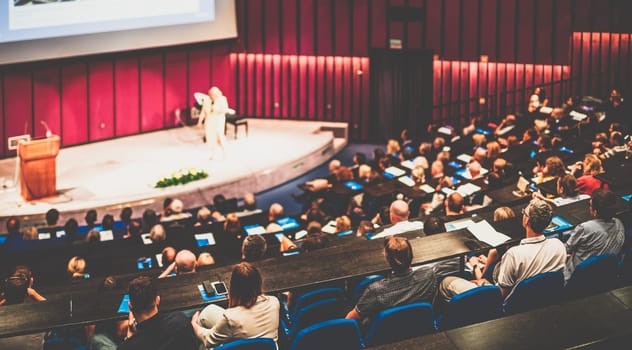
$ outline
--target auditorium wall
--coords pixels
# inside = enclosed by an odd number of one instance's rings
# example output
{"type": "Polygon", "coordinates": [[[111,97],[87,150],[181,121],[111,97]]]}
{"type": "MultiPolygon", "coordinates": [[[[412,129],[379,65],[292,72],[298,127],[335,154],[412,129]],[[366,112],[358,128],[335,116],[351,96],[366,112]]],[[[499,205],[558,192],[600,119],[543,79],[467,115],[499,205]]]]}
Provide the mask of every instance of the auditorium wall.
{"type": "Polygon", "coordinates": [[[4,66],[0,67],[0,157],[12,155],[7,149],[6,138],[26,132],[38,137],[45,133],[41,120],[62,137],[63,146],[67,146],[161,129],[175,125],[175,110],[192,104],[192,92],[204,91],[212,84],[222,86],[229,100],[241,112],[262,117],[346,121],[351,123],[351,136],[358,141],[367,138],[365,121],[368,116],[368,65],[366,61],[370,48],[388,48],[391,39],[399,39],[403,48],[430,48],[436,53],[434,85],[435,111],[431,119],[458,123],[471,114],[521,107],[528,89],[534,84],[548,84],[559,79],[579,81],[575,74],[588,72],[600,77],[603,65],[610,78],[582,78],[583,84],[552,86],[550,93],[556,102],[569,93],[603,93],[615,82],[626,83],[615,67],[624,67],[629,75],[630,53],[620,54],[622,36],[612,37],[602,34],[594,38],[593,33],[632,33],[632,22],[626,20],[632,2],[621,0],[246,0],[237,0],[239,40],[4,66]],[[609,52],[606,60],[578,60],[593,55],[596,47],[609,52]],[[589,33],[589,39],[575,36],[574,32],[589,33]]]}

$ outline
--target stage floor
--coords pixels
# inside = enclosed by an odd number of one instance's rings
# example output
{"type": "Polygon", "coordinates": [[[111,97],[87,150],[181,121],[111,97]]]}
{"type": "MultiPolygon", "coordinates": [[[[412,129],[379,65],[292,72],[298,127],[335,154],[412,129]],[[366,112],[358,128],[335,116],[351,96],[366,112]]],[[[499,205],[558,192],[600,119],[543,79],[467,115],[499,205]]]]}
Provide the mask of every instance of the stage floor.
{"type": "MultiPolygon", "coordinates": [[[[20,215],[25,221],[41,215],[54,206],[62,213],[62,219],[72,216],[83,222],[83,215],[88,208],[97,208],[100,217],[107,212],[112,213],[117,217],[121,208],[127,205],[161,210],[164,197],[180,197],[188,208],[211,203],[213,195],[221,193],[228,197],[242,197],[245,192],[259,192],[283,183],[310,170],[326,161],[346,145],[347,138],[334,138],[333,132],[320,129],[333,127],[346,129],[346,123],[249,119],[249,136],[241,127],[238,139],[233,139],[233,128],[229,125],[224,160],[211,160],[209,148],[202,142],[203,130],[193,127],[185,127],[120,138],[61,149],[57,159],[57,181],[58,197],[40,201],[25,203],[19,194],[19,183],[12,188],[0,191],[0,218],[20,215]],[[168,176],[178,170],[191,168],[202,169],[209,174],[208,178],[183,185],[160,189],[153,188],[153,184],[163,176],[168,176]]],[[[12,180],[15,172],[16,158],[0,160],[0,179],[12,180]]]]}

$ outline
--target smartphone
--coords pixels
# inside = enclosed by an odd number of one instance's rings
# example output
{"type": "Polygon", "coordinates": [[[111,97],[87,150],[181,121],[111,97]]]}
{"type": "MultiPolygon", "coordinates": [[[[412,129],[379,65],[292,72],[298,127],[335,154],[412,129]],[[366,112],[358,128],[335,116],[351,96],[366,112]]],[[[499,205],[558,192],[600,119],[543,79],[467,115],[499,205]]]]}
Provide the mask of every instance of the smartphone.
{"type": "Polygon", "coordinates": [[[138,270],[152,269],[152,260],[150,257],[146,258],[144,257],[137,260],[137,266],[138,270]]]}
{"type": "Polygon", "coordinates": [[[219,281],[212,283],[212,287],[215,293],[215,295],[225,295],[229,292],[228,291],[225,284],[223,282],[219,281]]]}
{"type": "Polygon", "coordinates": [[[202,285],[204,289],[209,296],[212,296],[215,292],[212,286],[212,285],[211,281],[207,280],[206,280],[202,282],[202,285]]]}

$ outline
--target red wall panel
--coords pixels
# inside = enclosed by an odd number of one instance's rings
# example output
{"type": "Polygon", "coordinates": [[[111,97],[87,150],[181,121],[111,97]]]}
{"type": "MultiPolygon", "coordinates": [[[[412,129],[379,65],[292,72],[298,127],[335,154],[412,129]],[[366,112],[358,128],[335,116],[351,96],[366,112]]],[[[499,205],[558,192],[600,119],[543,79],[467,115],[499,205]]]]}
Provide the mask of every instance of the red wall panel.
{"type": "MultiPolygon", "coordinates": [[[[314,32],[315,24],[315,13],[314,8],[320,2],[317,0],[304,0],[299,2],[299,37],[300,49],[299,53],[303,55],[315,55],[315,50],[314,32]]],[[[272,51],[267,53],[273,53],[272,51]]]]}
{"type": "Polygon", "coordinates": [[[207,93],[210,87],[210,49],[202,47],[194,49],[189,52],[189,68],[188,75],[189,86],[188,90],[190,93],[199,92],[207,93]]]}
{"type": "Polygon", "coordinates": [[[148,131],[157,130],[165,127],[164,112],[164,76],[162,55],[143,55],[140,60],[140,91],[141,131],[148,131]]]}
{"type": "Polygon", "coordinates": [[[466,1],[462,3],[463,20],[462,18],[462,37],[461,54],[457,59],[477,61],[479,60],[480,43],[479,38],[479,8],[480,4],[479,1],[466,1]]]}
{"type": "Polygon", "coordinates": [[[116,60],[114,70],[115,84],[114,88],[115,110],[116,121],[115,124],[115,132],[116,136],[123,136],[138,133],[140,130],[140,113],[139,98],[140,94],[139,85],[139,69],[137,57],[125,57],[116,60]]]}
{"type": "Polygon", "coordinates": [[[368,56],[369,40],[369,26],[368,22],[369,20],[368,16],[369,12],[369,0],[355,0],[352,10],[351,18],[353,25],[352,29],[353,31],[353,36],[351,44],[352,48],[352,55],[357,56],[368,56]]]}
{"type": "Polygon", "coordinates": [[[370,35],[371,40],[370,45],[371,48],[382,48],[387,47],[387,41],[388,41],[386,29],[387,27],[387,21],[386,17],[388,1],[386,0],[372,0],[370,3],[371,7],[370,11],[371,17],[369,21],[370,35]]]}
{"type": "Polygon", "coordinates": [[[89,141],[95,141],[110,138],[114,136],[114,98],[113,79],[114,75],[113,66],[111,61],[96,61],[90,63],[88,67],[89,71],[88,101],[89,111],[88,110],[89,122],[89,141]]]}
{"type": "Polygon", "coordinates": [[[43,67],[34,71],[33,76],[33,91],[34,101],[33,105],[34,125],[34,133],[35,137],[45,137],[46,129],[41,123],[43,120],[54,134],[60,135],[61,130],[60,71],[60,67],[56,65],[52,65],[48,67],[43,67]]]}
{"type": "Polygon", "coordinates": [[[188,92],[187,79],[187,55],[186,51],[176,51],[165,54],[165,77],[164,86],[166,119],[167,123],[166,126],[174,126],[178,121],[176,117],[176,110],[180,110],[180,117],[182,121],[186,120],[185,110],[194,102],[192,94],[188,92]]]}
{"type": "Polygon", "coordinates": [[[443,58],[444,54],[442,47],[443,40],[442,36],[443,30],[442,14],[443,0],[426,0],[426,29],[425,36],[426,48],[433,50],[439,57],[443,58]]]}
{"type": "Polygon", "coordinates": [[[488,56],[489,61],[494,61],[498,60],[496,42],[497,44],[497,28],[498,24],[496,19],[498,9],[497,6],[497,0],[481,0],[481,7],[482,5],[481,14],[480,54],[488,56]]]}
{"type": "MultiPolygon", "coordinates": [[[[0,72],[0,140],[4,140],[8,137],[5,131],[5,125],[4,108],[1,106],[4,106],[4,76],[0,72]]],[[[6,143],[3,141],[0,144],[0,154],[3,155],[7,154],[7,149],[6,143]]]]}
{"type": "MultiPolygon", "coordinates": [[[[31,86],[32,78],[30,72],[21,71],[9,72],[4,75],[4,120],[5,136],[8,137],[25,134],[31,134],[34,129],[38,127],[34,125],[32,110],[33,100],[31,86]]],[[[6,143],[5,138],[1,142],[6,143]]]]}
{"type": "Polygon", "coordinates": [[[283,34],[281,41],[281,53],[288,54],[294,54],[298,53],[298,48],[297,41],[298,43],[297,24],[297,14],[296,10],[297,6],[297,0],[281,0],[281,9],[282,13],[281,30],[283,34]]]}
{"type": "Polygon", "coordinates": [[[516,60],[515,49],[517,43],[515,39],[517,7],[516,0],[504,0],[499,2],[499,25],[498,30],[500,31],[498,44],[499,48],[499,53],[498,60],[505,62],[513,62],[516,60]]]}
{"type": "Polygon", "coordinates": [[[248,0],[247,4],[248,8],[246,22],[247,20],[247,30],[249,49],[253,52],[263,52],[263,37],[265,29],[263,19],[263,7],[262,0],[248,0]]]}
{"type": "Polygon", "coordinates": [[[333,1],[333,8],[334,14],[333,19],[334,45],[335,54],[341,56],[347,56],[351,55],[351,34],[352,23],[350,20],[350,16],[352,13],[349,1],[333,1]]]}
{"type": "Polygon", "coordinates": [[[87,64],[79,63],[63,65],[62,70],[62,143],[64,146],[87,142],[89,133],[88,122],[88,97],[87,90],[88,86],[87,75],[87,64]]]}
{"type": "Polygon", "coordinates": [[[460,57],[461,45],[460,47],[461,39],[461,31],[460,0],[444,0],[445,15],[444,20],[444,53],[441,58],[451,60],[458,60],[460,57]]]}

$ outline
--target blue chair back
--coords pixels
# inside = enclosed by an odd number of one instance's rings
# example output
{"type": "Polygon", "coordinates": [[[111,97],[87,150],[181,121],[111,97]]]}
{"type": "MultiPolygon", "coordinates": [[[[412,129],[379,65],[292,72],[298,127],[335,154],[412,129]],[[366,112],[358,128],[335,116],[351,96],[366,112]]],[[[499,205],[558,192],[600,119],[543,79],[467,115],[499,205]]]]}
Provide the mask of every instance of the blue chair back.
{"type": "Polygon", "coordinates": [[[619,275],[621,284],[626,285],[632,284],[632,247],[626,251],[620,264],[619,269],[619,275]]]}
{"type": "Polygon", "coordinates": [[[437,325],[440,330],[446,330],[484,321],[500,317],[502,314],[503,297],[498,286],[481,286],[456,295],[446,304],[441,316],[437,320],[437,325]]]}
{"type": "Polygon", "coordinates": [[[605,255],[594,256],[585,260],[578,265],[566,285],[567,295],[573,298],[586,296],[606,291],[612,289],[615,284],[618,271],[617,268],[618,260],[616,254],[603,254],[605,255]]]}
{"type": "Polygon", "coordinates": [[[277,346],[274,340],[269,338],[251,338],[249,339],[243,339],[232,341],[215,348],[217,350],[277,350],[277,346]]]}
{"type": "Polygon", "coordinates": [[[531,277],[520,282],[515,288],[510,298],[505,301],[504,308],[504,312],[508,314],[512,314],[552,304],[561,301],[564,291],[564,278],[562,270],[558,271],[542,273],[531,277]]]}
{"type": "Polygon", "coordinates": [[[366,277],[357,284],[353,290],[353,291],[350,304],[355,305],[364,291],[368,285],[376,281],[384,279],[384,275],[371,275],[366,277]]]}
{"type": "Polygon", "coordinates": [[[365,342],[367,346],[374,346],[398,341],[430,333],[434,331],[434,318],[432,304],[425,302],[419,302],[395,307],[384,310],[378,314],[376,318],[371,325],[365,337],[365,342]]]}
{"type": "Polygon", "coordinates": [[[328,320],[339,318],[344,316],[344,312],[346,309],[342,299],[335,298],[328,299],[325,299],[309,305],[297,311],[296,315],[290,328],[285,334],[291,339],[301,330],[306,327],[328,320]]]}
{"type": "Polygon", "coordinates": [[[336,319],[319,323],[306,328],[300,331],[295,338],[291,345],[290,350],[312,350],[335,349],[356,350],[364,348],[360,331],[356,321],[351,319],[336,319]]]}
{"type": "Polygon", "coordinates": [[[330,287],[332,288],[323,288],[308,292],[303,294],[298,298],[289,315],[290,320],[294,319],[297,312],[303,308],[316,302],[324,300],[333,298],[342,300],[344,297],[344,291],[340,288],[330,287]]]}

